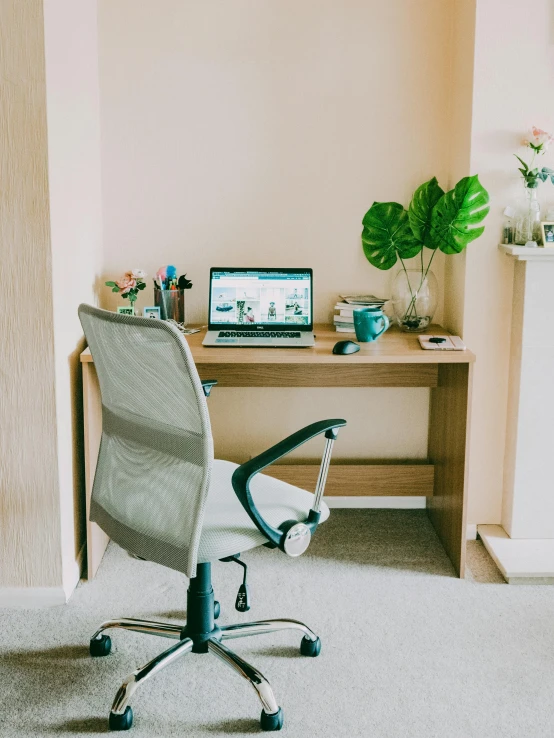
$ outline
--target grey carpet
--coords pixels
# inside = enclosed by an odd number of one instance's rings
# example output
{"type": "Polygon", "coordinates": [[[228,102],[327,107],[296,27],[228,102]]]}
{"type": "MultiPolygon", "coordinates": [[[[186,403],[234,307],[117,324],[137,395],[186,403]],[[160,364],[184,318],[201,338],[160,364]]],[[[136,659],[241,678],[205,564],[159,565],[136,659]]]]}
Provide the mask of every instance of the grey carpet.
{"type": "MultiPolygon", "coordinates": [[[[334,510],[304,556],[296,560],[263,548],[247,554],[253,609],[241,616],[232,607],[242,572],[234,563],[214,565],[214,585],[222,606],[222,623],[273,617],[291,617],[303,620],[321,635],[323,646],[319,659],[298,656],[299,637],[292,634],[274,634],[227,642],[269,678],[286,717],[282,735],[310,737],[433,738],[541,738],[554,734],[554,587],[504,585],[479,542],[470,543],[470,574],[464,582],[457,579],[423,511],[334,510]]],[[[134,560],[111,544],[95,581],[81,584],[66,607],[29,611],[0,611],[0,736],[86,736],[107,733],[107,715],[114,695],[124,676],[172,643],[156,637],[113,631],[114,653],[105,659],[88,658],[88,639],[102,620],[118,616],[178,620],[184,618],[185,577],[153,564],[134,560]]],[[[244,736],[258,733],[259,704],[253,689],[214,657],[190,654],[145,684],[132,700],[136,720],[129,736],[244,736]]]]}

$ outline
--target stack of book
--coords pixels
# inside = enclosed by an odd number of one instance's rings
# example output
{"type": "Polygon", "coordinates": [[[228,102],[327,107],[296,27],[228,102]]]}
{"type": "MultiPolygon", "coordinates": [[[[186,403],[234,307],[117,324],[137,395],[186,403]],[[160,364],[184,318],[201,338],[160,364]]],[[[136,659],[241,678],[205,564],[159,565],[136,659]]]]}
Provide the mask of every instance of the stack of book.
{"type": "Polygon", "coordinates": [[[370,295],[341,295],[341,301],[337,302],[334,309],[338,311],[334,316],[334,323],[337,332],[341,332],[354,333],[354,320],[353,313],[356,308],[365,307],[371,307],[382,308],[386,300],[370,295]]]}

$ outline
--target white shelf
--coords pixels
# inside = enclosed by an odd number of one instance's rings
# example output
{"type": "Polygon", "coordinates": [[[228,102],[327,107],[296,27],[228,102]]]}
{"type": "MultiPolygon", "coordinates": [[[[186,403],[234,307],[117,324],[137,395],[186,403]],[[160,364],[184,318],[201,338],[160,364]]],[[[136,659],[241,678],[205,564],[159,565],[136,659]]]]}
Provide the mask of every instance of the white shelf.
{"type": "Polygon", "coordinates": [[[518,261],[554,261],[554,247],[528,247],[524,246],[500,244],[498,248],[507,255],[514,257],[518,261]]]}

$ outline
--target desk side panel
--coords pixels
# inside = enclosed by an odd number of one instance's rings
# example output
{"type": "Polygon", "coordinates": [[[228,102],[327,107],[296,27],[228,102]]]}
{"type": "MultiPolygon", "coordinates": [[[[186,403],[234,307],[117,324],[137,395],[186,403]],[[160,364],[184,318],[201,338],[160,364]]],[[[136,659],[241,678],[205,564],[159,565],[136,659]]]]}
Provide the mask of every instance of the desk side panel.
{"type": "Polygon", "coordinates": [[[99,526],[93,522],[89,518],[92,489],[96,467],[102,431],[102,413],[100,389],[95,368],[92,362],[82,363],[83,381],[84,427],[85,460],[86,502],[87,548],[87,577],[90,581],[95,576],[109,541],[109,538],[99,526]]]}
{"type": "Polygon", "coordinates": [[[429,439],[429,463],[433,464],[435,469],[434,495],[427,498],[427,508],[430,519],[458,575],[463,579],[465,572],[466,535],[466,505],[467,489],[472,369],[472,364],[451,364],[440,366],[438,387],[432,390],[431,397],[429,439]]]}

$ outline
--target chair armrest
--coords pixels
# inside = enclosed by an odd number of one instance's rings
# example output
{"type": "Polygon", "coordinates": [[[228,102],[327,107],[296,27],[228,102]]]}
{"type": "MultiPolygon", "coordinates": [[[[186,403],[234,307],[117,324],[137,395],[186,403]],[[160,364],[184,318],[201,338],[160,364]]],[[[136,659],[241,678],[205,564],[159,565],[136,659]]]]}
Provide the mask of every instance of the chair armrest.
{"type": "Polygon", "coordinates": [[[202,387],[205,395],[207,397],[209,397],[212,389],[218,382],[218,380],[212,379],[209,379],[205,380],[201,380],[202,387]]]}
{"type": "MultiPolygon", "coordinates": [[[[267,537],[269,541],[283,550],[286,531],[275,528],[264,520],[254,503],[249,487],[249,482],[254,476],[265,468],[306,442],[323,433],[329,441],[337,438],[338,428],[346,425],[346,421],[342,419],[330,419],[311,424],[289,436],[262,453],[239,466],[232,475],[232,485],[236,495],[251,519],[260,531],[267,537]]],[[[319,520],[319,513],[312,510],[307,521],[314,530],[319,520]]]]}

